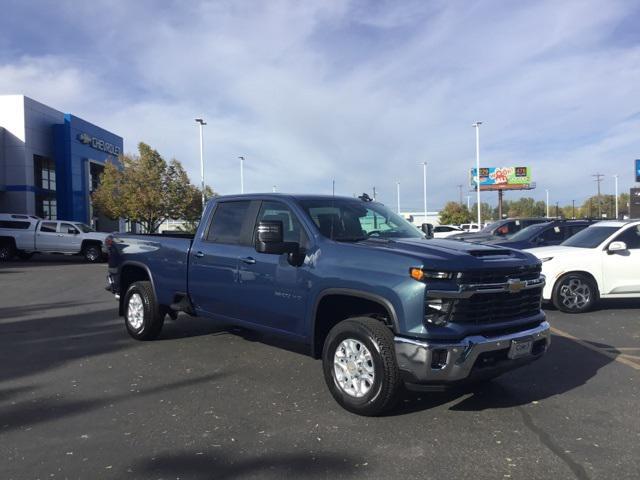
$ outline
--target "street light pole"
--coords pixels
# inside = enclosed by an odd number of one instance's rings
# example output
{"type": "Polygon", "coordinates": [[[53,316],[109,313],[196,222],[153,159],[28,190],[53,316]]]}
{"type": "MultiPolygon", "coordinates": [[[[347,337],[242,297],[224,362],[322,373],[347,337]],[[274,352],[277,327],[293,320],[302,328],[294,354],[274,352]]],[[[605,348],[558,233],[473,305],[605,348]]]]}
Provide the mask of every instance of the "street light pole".
{"type": "Polygon", "coordinates": [[[477,220],[478,228],[481,228],[481,213],[480,180],[480,136],[479,132],[480,126],[483,123],[478,121],[472,125],[476,130],[476,179],[477,201],[477,220]]]}
{"type": "Polygon", "coordinates": [[[427,217],[428,213],[427,208],[427,185],[426,187],[427,175],[426,170],[427,166],[427,162],[426,161],[422,163],[423,167],[423,200],[424,214],[424,218],[423,223],[427,223],[427,217]]]}
{"type": "Polygon", "coordinates": [[[200,156],[201,183],[201,196],[202,206],[203,212],[205,205],[205,191],[204,168],[203,145],[203,126],[207,124],[202,118],[196,118],[195,120],[199,125],[199,134],[200,156]]]}
{"type": "Polygon", "coordinates": [[[397,186],[397,213],[400,214],[400,181],[396,182],[397,186]]]}
{"type": "Polygon", "coordinates": [[[244,180],[243,167],[245,159],[243,156],[239,156],[238,158],[240,159],[240,178],[241,194],[245,193],[244,192],[244,180]]]}
{"type": "Polygon", "coordinates": [[[618,176],[619,175],[615,174],[613,175],[615,182],[615,215],[616,221],[619,217],[619,213],[618,196],[618,176]]]}
{"type": "Polygon", "coordinates": [[[547,189],[545,190],[546,194],[546,218],[549,218],[549,190],[547,189]]]}

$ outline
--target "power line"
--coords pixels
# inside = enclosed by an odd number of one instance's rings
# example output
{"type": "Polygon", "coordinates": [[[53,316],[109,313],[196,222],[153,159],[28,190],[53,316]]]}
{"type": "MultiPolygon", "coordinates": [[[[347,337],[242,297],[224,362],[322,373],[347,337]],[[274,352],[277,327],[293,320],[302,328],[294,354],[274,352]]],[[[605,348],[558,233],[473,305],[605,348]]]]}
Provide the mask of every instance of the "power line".
{"type": "Polygon", "coordinates": [[[592,177],[595,177],[595,181],[597,182],[597,194],[598,214],[598,218],[600,219],[602,218],[601,209],[601,190],[600,185],[604,177],[604,174],[596,173],[598,174],[593,174],[592,177]]]}

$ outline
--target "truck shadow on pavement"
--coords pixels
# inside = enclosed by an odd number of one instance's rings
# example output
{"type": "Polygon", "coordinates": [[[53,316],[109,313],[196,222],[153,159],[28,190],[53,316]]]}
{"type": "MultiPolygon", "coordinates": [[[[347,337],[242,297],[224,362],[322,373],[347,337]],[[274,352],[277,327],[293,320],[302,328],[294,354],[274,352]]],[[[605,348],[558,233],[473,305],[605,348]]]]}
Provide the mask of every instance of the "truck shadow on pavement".
{"type": "Polygon", "coordinates": [[[239,456],[237,452],[222,448],[215,448],[216,454],[197,452],[173,452],[157,455],[152,459],[140,460],[132,466],[132,472],[146,478],[191,478],[201,480],[210,479],[220,480],[242,478],[299,478],[320,477],[325,478],[357,475],[362,476],[364,471],[357,467],[367,461],[358,459],[345,452],[337,453],[332,452],[300,453],[269,453],[255,457],[239,456]]]}
{"type": "Polygon", "coordinates": [[[408,392],[398,406],[389,415],[402,415],[432,408],[450,403],[449,411],[482,411],[488,409],[510,408],[525,405],[568,392],[585,384],[596,375],[600,369],[613,361],[613,359],[588,349],[566,338],[554,335],[548,353],[538,361],[487,382],[454,389],[445,392],[419,393],[408,392]]]}

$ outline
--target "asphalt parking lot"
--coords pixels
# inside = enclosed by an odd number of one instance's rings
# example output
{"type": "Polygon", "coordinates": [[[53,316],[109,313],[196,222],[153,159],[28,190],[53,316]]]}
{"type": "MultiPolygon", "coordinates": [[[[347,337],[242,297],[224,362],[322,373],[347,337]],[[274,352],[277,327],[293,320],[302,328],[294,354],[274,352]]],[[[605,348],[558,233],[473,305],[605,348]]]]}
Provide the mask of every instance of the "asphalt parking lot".
{"type": "Polygon", "coordinates": [[[112,297],[103,289],[106,265],[88,265],[78,260],[61,261],[56,258],[0,265],[0,479],[63,478],[172,478],[219,479],[246,478],[502,478],[638,478],[640,467],[640,302],[609,302],[599,311],[575,317],[548,310],[548,316],[555,330],[550,353],[540,361],[472,390],[407,396],[393,414],[380,418],[361,418],[339,408],[324,385],[320,363],[292,349],[277,348],[275,339],[261,339],[247,332],[229,332],[219,325],[189,317],[167,322],[159,341],[136,342],[126,334],[112,297]]]}

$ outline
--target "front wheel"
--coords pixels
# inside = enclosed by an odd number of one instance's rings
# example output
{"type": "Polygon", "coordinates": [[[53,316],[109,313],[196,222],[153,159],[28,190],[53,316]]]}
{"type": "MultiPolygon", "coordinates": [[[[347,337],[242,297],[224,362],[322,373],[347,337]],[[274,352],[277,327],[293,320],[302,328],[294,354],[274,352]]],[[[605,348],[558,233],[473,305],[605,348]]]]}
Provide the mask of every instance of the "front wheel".
{"type": "Polygon", "coordinates": [[[99,262],[102,258],[102,252],[100,247],[96,245],[88,245],[83,250],[83,255],[88,262],[93,263],[99,262]]]}
{"type": "Polygon", "coordinates": [[[378,320],[366,317],[346,319],[333,327],[329,333],[323,348],[323,367],[325,380],[332,395],[343,408],[360,415],[371,416],[379,415],[392,407],[397,400],[402,383],[396,360],[393,335],[389,328],[378,320]]]}
{"type": "Polygon", "coordinates": [[[598,298],[598,291],[597,287],[591,278],[581,273],[570,273],[560,278],[555,284],[552,296],[552,302],[555,307],[561,311],[567,313],[581,313],[586,312],[592,309],[598,298]]]}
{"type": "Polygon", "coordinates": [[[158,336],[162,328],[165,316],[161,311],[157,304],[152,286],[149,281],[140,281],[132,284],[127,290],[124,300],[124,307],[125,323],[128,333],[134,338],[138,340],[153,340],[158,336]]]}

